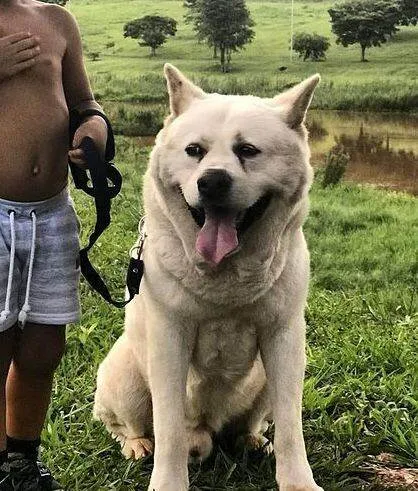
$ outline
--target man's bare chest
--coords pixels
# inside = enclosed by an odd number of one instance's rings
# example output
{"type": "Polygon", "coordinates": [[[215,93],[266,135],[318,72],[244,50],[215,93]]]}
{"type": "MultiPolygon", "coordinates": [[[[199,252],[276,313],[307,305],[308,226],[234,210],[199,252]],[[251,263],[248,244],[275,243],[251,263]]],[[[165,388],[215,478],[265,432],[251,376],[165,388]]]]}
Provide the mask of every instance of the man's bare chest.
{"type": "Polygon", "coordinates": [[[0,37],[2,37],[21,32],[27,32],[32,34],[37,37],[40,50],[38,62],[34,69],[41,71],[47,67],[51,68],[54,67],[60,71],[62,61],[66,48],[66,41],[64,35],[47,19],[35,12],[31,15],[29,12],[17,13],[3,13],[0,17],[0,37]]]}

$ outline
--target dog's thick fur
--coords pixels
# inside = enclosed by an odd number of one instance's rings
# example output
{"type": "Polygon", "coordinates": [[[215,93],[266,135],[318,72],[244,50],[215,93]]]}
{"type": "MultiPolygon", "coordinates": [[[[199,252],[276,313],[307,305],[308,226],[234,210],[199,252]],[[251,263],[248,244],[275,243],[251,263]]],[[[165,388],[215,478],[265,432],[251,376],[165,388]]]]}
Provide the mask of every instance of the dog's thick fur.
{"type": "Polygon", "coordinates": [[[320,76],[315,75],[273,99],[204,93],[170,64],[165,69],[170,99],[171,113],[156,140],[144,181],[144,196],[147,236],[143,253],[145,272],[140,293],[126,310],[125,331],[99,368],[94,413],[120,441],[124,455],[139,458],[153,451],[152,434],[155,438],[155,460],[149,491],[184,491],[188,489],[187,458],[204,459],[212,451],[212,436],[232,422],[240,420],[241,440],[253,445],[261,444],[266,420],[275,420],[274,448],[277,464],[277,481],[282,491],[321,491],[314,480],[307,460],[302,431],[301,408],[305,358],[305,326],[304,315],[309,273],[309,258],[302,227],[308,207],[308,191],[312,178],[304,118],[320,76]],[[261,204],[245,231],[240,229],[246,209],[261,204]],[[193,209],[203,211],[204,227],[192,214],[193,209]]]}

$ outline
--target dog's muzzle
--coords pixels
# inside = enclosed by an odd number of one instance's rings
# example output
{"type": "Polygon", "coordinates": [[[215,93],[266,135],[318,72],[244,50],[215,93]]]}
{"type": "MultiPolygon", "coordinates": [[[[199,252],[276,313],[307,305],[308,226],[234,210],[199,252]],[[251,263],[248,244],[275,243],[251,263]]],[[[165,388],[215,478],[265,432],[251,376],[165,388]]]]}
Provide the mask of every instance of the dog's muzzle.
{"type": "MultiPolygon", "coordinates": [[[[237,227],[238,232],[240,235],[250,228],[252,224],[261,218],[270,203],[272,196],[270,192],[260,198],[251,206],[239,214],[240,216],[238,220],[237,227]]],[[[195,222],[200,228],[204,225],[206,216],[204,207],[192,207],[186,203],[195,222]]],[[[222,208],[220,208],[218,213],[222,213],[222,208]]]]}
{"type": "Polygon", "coordinates": [[[204,208],[220,208],[227,205],[233,183],[232,177],[224,169],[209,169],[198,179],[197,184],[200,199],[204,208]]]}
{"type": "Polygon", "coordinates": [[[196,240],[196,252],[210,264],[216,266],[225,258],[239,249],[240,237],[251,225],[263,215],[271,200],[271,195],[267,194],[247,209],[239,210],[232,204],[233,177],[223,169],[209,169],[197,180],[197,186],[199,193],[199,207],[192,207],[186,202],[189,210],[196,223],[200,228],[196,240]]]}
{"type": "Polygon", "coordinates": [[[196,208],[188,207],[195,221],[201,227],[196,240],[196,251],[211,265],[216,266],[226,257],[232,254],[238,250],[241,236],[251,225],[263,215],[271,199],[271,195],[266,195],[261,198],[253,205],[244,211],[240,212],[234,211],[227,207],[212,206],[208,207],[196,208]]]}

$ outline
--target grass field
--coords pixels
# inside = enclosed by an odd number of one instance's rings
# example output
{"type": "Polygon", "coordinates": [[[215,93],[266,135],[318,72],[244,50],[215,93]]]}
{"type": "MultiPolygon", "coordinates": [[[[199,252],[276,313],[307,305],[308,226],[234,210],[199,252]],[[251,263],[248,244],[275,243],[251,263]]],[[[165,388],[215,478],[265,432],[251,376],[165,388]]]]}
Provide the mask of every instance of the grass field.
{"type": "Polygon", "coordinates": [[[125,101],[152,104],[165,102],[165,91],[162,76],[162,65],[167,61],[176,65],[208,90],[232,93],[250,93],[269,96],[313,73],[320,72],[323,80],[314,101],[315,107],[331,109],[389,110],[418,111],[418,52],[416,48],[418,40],[418,26],[403,28],[386,44],[379,48],[372,48],[366,53],[370,63],[360,63],[360,50],[358,46],[344,47],[335,45],[335,38],[331,31],[327,10],[333,3],[325,1],[296,1],[294,10],[295,32],[307,31],[329,36],[332,44],[325,62],[303,62],[295,55],[292,62],[289,58],[289,46],[291,2],[282,1],[247,1],[255,22],[256,39],[243,51],[233,55],[231,74],[219,74],[218,62],[212,59],[212,51],[203,44],[198,44],[190,26],[184,23],[184,9],[181,0],[88,0],[72,0],[68,5],[80,23],[88,66],[97,96],[103,101],[125,101]],[[151,58],[147,47],[139,47],[136,40],[123,38],[123,25],[128,21],[147,14],[159,14],[171,16],[178,21],[178,34],[157,51],[157,57],[151,58]],[[89,60],[94,52],[100,57],[97,61],[89,60]],[[287,71],[278,71],[279,66],[287,66],[287,71]]]}
{"type": "MultiPolygon", "coordinates": [[[[418,439],[415,431],[418,425],[416,383],[417,379],[416,358],[418,343],[418,301],[417,290],[418,210],[414,197],[348,185],[324,190],[315,184],[312,194],[312,207],[306,230],[312,256],[312,279],[307,317],[308,323],[308,364],[304,398],[304,425],[309,457],[318,481],[326,491],[337,490],[388,489],[379,483],[374,487],[366,482],[366,469],[371,458],[383,452],[390,452],[402,466],[418,466],[418,439]]],[[[109,307],[83,284],[81,291],[84,315],[81,324],[69,328],[67,353],[55,381],[53,401],[44,435],[45,457],[69,491],[145,490],[152,467],[151,459],[138,463],[124,461],[116,444],[99,424],[91,420],[96,368],[123,329],[123,312],[109,307]]],[[[125,187],[114,205],[114,219],[110,228],[100,240],[93,257],[115,291],[121,295],[128,251],[136,237],[137,222],[142,213],[140,191],[148,150],[139,147],[135,139],[122,138],[118,139],[118,161],[125,178],[125,187]]],[[[191,468],[191,490],[231,491],[274,490],[274,457],[229,454],[223,449],[218,449],[203,467],[191,468]]],[[[82,224],[84,244],[94,215],[90,201],[81,192],[73,192],[82,224]]]]}

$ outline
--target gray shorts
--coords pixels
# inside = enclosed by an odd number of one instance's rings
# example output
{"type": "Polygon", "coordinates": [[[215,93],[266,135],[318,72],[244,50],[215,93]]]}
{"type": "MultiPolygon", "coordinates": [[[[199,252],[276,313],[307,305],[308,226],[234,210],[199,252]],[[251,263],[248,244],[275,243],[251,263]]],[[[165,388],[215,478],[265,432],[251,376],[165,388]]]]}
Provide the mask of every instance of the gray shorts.
{"type": "Polygon", "coordinates": [[[61,325],[78,321],[80,316],[78,287],[80,272],[78,263],[79,243],[77,217],[68,190],[64,190],[48,200],[30,203],[22,203],[0,199],[0,332],[8,329],[18,321],[22,328],[25,322],[52,325],[61,325]]]}

